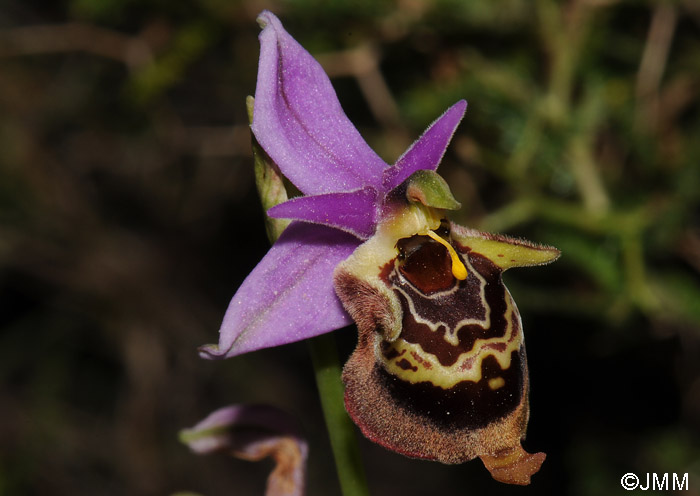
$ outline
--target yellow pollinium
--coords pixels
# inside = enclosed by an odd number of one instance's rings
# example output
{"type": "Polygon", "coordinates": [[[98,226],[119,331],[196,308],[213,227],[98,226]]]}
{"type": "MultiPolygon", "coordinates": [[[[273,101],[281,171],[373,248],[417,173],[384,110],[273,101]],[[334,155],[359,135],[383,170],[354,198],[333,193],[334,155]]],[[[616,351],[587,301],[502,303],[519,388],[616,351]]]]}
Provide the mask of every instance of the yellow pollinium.
{"type": "Polygon", "coordinates": [[[468,272],[465,266],[452,246],[448,242],[431,230],[427,230],[424,234],[446,247],[451,258],[452,262],[452,272],[455,278],[459,280],[464,280],[468,277],[468,272]]]}

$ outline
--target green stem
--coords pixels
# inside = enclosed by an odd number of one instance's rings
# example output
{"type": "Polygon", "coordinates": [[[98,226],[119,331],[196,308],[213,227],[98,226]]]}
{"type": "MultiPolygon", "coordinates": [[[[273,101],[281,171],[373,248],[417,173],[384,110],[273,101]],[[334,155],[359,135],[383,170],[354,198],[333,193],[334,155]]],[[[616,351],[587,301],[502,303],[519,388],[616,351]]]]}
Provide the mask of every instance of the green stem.
{"type": "MultiPolygon", "coordinates": [[[[367,484],[353,425],[344,408],[344,389],[341,380],[341,368],[334,338],[330,333],[316,338],[309,340],[311,355],[323,410],[330,439],[343,496],[369,496],[367,484]]],[[[252,141],[255,166],[256,183],[264,211],[287,200],[288,196],[279,169],[268,156],[253,137],[252,141]]],[[[267,232],[271,244],[277,240],[290,221],[270,218],[265,216],[267,232]]],[[[249,122],[253,121],[254,98],[249,96],[246,100],[249,122]]]]}
{"type": "Polygon", "coordinates": [[[326,334],[309,340],[309,344],[323,411],[333,451],[340,484],[343,496],[369,496],[369,491],[353,425],[344,407],[344,389],[341,380],[341,368],[336,346],[335,340],[332,334],[326,334]]]}

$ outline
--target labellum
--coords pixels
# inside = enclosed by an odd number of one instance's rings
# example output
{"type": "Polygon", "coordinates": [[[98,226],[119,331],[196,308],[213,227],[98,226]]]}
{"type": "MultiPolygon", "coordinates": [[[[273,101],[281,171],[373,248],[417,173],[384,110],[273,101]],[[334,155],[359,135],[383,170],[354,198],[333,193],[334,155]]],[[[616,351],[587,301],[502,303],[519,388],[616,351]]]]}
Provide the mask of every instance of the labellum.
{"type": "Polygon", "coordinates": [[[545,453],[528,454],[521,446],[529,416],[527,363],[520,314],[500,275],[510,267],[546,264],[558,258],[558,249],[468,229],[447,221],[446,210],[460,208],[443,180],[433,171],[420,171],[409,178],[387,201],[376,233],[335,269],[334,281],[338,296],[359,327],[358,345],[344,368],[345,402],[351,417],[369,439],[404,455],[456,465],[479,456],[494,478],[505,483],[528,484],[545,459],[545,453]]]}

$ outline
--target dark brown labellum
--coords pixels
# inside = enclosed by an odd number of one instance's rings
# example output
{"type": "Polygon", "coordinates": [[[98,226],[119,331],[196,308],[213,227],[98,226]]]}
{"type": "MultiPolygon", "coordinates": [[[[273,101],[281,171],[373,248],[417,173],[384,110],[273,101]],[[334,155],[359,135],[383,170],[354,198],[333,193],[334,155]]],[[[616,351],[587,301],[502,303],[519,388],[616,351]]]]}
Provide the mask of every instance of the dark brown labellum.
{"type": "Polygon", "coordinates": [[[353,256],[336,270],[336,289],[345,306],[359,325],[358,346],[345,367],[343,377],[346,387],[346,406],[351,416],[368,438],[390,449],[412,457],[436,460],[445,463],[461,463],[479,456],[496,479],[509,483],[526,484],[544,460],[544,453],[528,454],[521,447],[529,415],[527,363],[520,316],[513,300],[500,278],[504,268],[497,261],[499,248],[508,245],[510,257],[541,248],[502,238],[481,241],[480,252],[473,248],[463,230],[453,236],[447,223],[437,233],[453,245],[467,269],[467,278],[459,281],[453,276],[450,256],[446,247],[426,236],[415,235],[396,241],[396,256],[377,267],[375,277],[361,277],[367,272],[356,268],[353,256]]]}

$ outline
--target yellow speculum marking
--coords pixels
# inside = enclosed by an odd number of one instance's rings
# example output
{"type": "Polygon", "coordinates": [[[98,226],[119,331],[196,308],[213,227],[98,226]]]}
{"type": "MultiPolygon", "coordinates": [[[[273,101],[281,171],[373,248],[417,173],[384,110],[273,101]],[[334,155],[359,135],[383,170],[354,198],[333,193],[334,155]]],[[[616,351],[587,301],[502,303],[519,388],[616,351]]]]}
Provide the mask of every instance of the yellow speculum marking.
{"type": "Polygon", "coordinates": [[[468,272],[465,266],[452,246],[448,242],[431,230],[428,230],[424,233],[420,233],[428,236],[446,247],[451,258],[452,264],[452,272],[454,277],[459,280],[464,280],[468,277],[468,272]]]}
{"type": "Polygon", "coordinates": [[[493,378],[488,380],[488,385],[491,390],[496,390],[504,386],[505,385],[505,381],[503,377],[496,377],[498,378],[493,378]]]}
{"type": "Polygon", "coordinates": [[[447,389],[462,381],[477,382],[482,381],[482,362],[489,356],[494,356],[502,370],[507,370],[511,365],[511,356],[513,351],[519,350],[522,344],[522,331],[518,331],[513,324],[512,318],[519,320],[519,316],[515,313],[512,300],[508,298],[505,316],[507,328],[503,336],[486,339],[477,339],[472,349],[462,354],[460,358],[452,366],[445,366],[440,363],[436,356],[426,352],[417,344],[408,342],[400,338],[392,342],[391,346],[399,355],[407,361],[418,370],[406,370],[398,366],[395,359],[387,360],[382,353],[381,348],[382,337],[378,334],[375,339],[375,355],[389,373],[409,383],[429,382],[436,386],[447,389]],[[501,351],[485,348],[489,343],[507,342],[506,350],[501,351]],[[423,363],[418,362],[411,357],[412,353],[420,354],[423,363]],[[466,363],[470,363],[469,367],[465,367],[466,363]],[[426,362],[430,367],[424,366],[426,362]]]}

